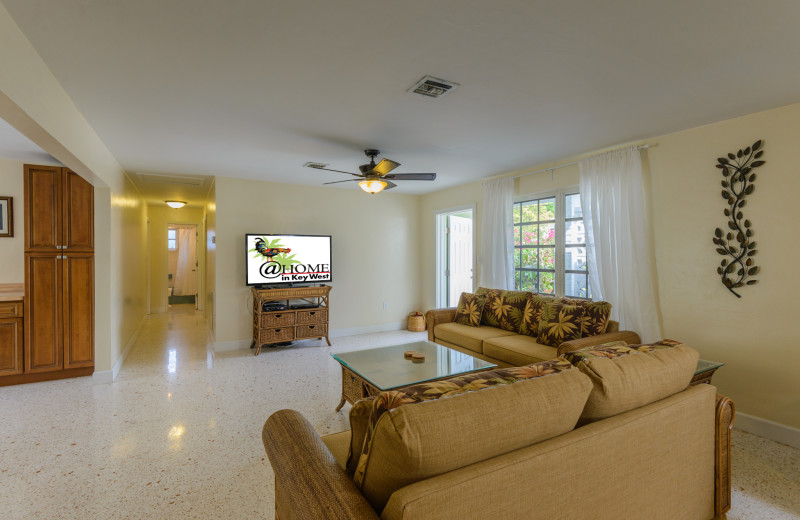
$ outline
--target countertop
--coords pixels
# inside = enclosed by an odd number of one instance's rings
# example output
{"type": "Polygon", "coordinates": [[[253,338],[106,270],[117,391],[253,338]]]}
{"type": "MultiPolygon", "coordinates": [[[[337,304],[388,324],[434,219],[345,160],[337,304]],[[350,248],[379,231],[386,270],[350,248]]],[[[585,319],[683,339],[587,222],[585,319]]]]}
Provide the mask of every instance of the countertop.
{"type": "Polygon", "coordinates": [[[24,299],[25,290],[24,288],[24,284],[21,283],[17,284],[0,284],[0,301],[20,301],[24,299]]]}

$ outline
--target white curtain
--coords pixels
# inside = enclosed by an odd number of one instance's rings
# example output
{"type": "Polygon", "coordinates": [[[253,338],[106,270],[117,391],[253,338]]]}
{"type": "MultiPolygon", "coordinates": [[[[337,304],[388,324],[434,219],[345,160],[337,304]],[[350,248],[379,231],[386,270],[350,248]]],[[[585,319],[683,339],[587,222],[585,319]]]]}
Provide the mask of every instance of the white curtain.
{"type": "Polygon", "coordinates": [[[514,275],[513,254],[514,250],[513,235],[513,190],[514,182],[513,178],[507,177],[486,182],[482,184],[484,191],[484,201],[481,218],[481,254],[482,262],[480,268],[479,285],[484,287],[498,289],[514,289],[514,275]]]}
{"type": "Polygon", "coordinates": [[[182,228],[178,230],[178,254],[174,294],[177,295],[192,295],[196,293],[196,257],[195,253],[196,239],[194,229],[182,228]]]}
{"type": "Polygon", "coordinates": [[[608,300],[612,305],[612,319],[619,320],[621,330],[631,330],[638,333],[644,342],[652,342],[661,339],[652,267],[653,262],[648,241],[646,202],[642,179],[641,156],[636,146],[594,156],[580,161],[580,194],[587,240],[587,261],[593,300],[608,300]]]}

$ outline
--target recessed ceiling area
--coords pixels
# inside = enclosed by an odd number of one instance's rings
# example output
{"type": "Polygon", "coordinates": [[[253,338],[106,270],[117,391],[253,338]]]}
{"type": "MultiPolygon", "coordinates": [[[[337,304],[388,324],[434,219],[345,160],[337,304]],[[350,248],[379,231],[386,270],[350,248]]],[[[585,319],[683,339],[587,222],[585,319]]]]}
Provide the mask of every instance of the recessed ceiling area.
{"type": "Polygon", "coordinates": [[[164,204],[166,200],[176,200],[186,202],[188,207],[200,207],[204,205],[213,181],[213,177],[207,176],[197,176],[135,172],[129,175],[132,181],[139,190],[148,204],[164,204]]]}
{"type": "MultiPolygon", "coordinates": [[[[375,148],[402,165],[396,172],[437,172],[436,182],[405,182],[391,193],[424,193],[638,139],[642,139],[800,101],[800,38],[796,37],[800,2],[780,0],[755,4],[741,0],[646,2],[623,0],[569,2],[507,0],[465,3],[457,0],[388,2],[270,2],[197,0],[191,3],[154,0],[111,2],[76,0],[0,0],[114,156],[127,171],[196,176],[224,176],[313,185],[338,179],[327,172],[302,167],[307,161],[325,163],[332,169],[356,172],[365,148],[375,148]],[[407,90],[426,75],[458,83],[459,87],[437,100],[407,90]]],[[[359,189],[344,182],[325,189],[359,189]]]]}

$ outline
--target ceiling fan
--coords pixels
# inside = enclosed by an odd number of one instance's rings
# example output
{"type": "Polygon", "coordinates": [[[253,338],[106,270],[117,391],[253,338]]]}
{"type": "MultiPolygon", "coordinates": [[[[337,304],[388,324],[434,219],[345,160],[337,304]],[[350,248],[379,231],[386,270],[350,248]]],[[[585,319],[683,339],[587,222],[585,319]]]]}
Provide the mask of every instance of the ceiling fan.
{"type": "Polygon", "coordinates": [[[390,181],[399,180],[416,180],[433,181],[436,177],[436,173],[404,173],[396,174],[390,173],[401,164],[385,158],[376,164],[375,157],[381,152],[376,149],[366,149],[364,152],[366,156],[370,158],[370,162],[359,166],[360,174],[331,169],[316,165],[308,165],[312,168],[351,175],[359,178],[357,179],[349,179],[342,181],[336,181],[324,183],[325,185],[346,182],[358,182],[360,188],[366,192],[371,194],[375,194],[385,189],[390,189],[396,187],[396,184],[390,181]]]}

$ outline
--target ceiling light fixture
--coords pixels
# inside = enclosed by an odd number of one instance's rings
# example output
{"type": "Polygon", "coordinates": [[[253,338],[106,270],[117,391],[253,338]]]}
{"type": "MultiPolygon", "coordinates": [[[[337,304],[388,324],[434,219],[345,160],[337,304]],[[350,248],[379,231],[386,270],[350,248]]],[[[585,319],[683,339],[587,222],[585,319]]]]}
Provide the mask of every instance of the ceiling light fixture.
{"type": "Polygon", "coordinates": [[[170,207],[175,209],[179,209],[186,205],[186,201],[168,200],[164,202],[170,207]]]}
{"type": "Polygon", "coordinates": [[[385,181],[374,179],[369,180],[363,180],[358,183],[359,187],[364,191],[373,195],[382,191],[387,185],[385,181]]]}

